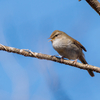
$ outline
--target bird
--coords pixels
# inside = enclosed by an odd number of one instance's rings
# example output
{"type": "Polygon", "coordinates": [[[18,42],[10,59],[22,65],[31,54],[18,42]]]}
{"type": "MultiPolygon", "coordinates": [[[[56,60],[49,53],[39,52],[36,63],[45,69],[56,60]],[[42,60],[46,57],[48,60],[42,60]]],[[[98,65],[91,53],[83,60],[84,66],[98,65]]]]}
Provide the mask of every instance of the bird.
{"type": "MultiPolygon", "coordinates": [[[[64,58],[66,58],[70,60],[74,60],[75,64],[77,62],[77,58],[79,60],[84,64],[88,64],[86,60],[85,59],[84,55],[83,50],[86,52],[87,51],[83,45],[79,42],[64,32],[59,30],[55,30],[55,32],[54,30],[49,38],[52,43],[53,48],[62,56],[62,60],[64,58]]],[[[91,77],[95,76],[94,75],[93,71],[89,69],[87,70],[91,77]]]]}

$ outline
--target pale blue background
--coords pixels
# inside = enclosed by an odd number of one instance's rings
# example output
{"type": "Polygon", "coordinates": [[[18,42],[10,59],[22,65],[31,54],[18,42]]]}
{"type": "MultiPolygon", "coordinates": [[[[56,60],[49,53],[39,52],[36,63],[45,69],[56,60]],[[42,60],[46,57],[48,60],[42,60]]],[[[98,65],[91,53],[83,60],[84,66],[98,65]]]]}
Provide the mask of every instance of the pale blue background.
{"type": "MultiPolygon", "coordinates": [[[[100,16],[83,0],[79,3],[78,0],[0,0],[0,43],[4,45],[13,47],[21,49],[29,49],[35,52],[43,53],[45,54],[56,55],[57,53],[52,47],[51,43],[47,41],[49,37],[54,30],[60,30],[65,32],[79,41],[86,47],[87,51],[85,53],[85,57],[88,63],[96,66],[100,67],[100,16]]],[[[100,74],[96,72],[94,78],[90,77],[86,70],[84,70],[65,65],[50,61],[44,60],[40,60],[35,58],[27,57],[20,55],[3,51],[0,51],[0,100],[100,100],[100,74]]]]}

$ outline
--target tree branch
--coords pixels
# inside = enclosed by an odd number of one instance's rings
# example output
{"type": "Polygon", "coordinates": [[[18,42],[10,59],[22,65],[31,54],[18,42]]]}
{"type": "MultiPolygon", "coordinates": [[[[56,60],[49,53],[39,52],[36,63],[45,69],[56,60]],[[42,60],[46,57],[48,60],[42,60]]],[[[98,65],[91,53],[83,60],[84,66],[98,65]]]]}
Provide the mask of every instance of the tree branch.
{"type": "MultiPolygon", "coordinates": [[[[86,2],[97,12],[100,16],[100,4],[98,0],[86,0],[86,2]]],[[[78,0],[80,1],[82,0],[78,0]]]]}
{"type": "Polygon", "coordinates": [[[91,69],[93,71],[100,73],[100,68],[98,67],[86,64],[78,63],[78,61],[75,65],[73,62],[74,61],[66,60],[61,61],[61,58],[60,58],[50,55],[39,53],[33,52],[29,50],[23,49],[19,49],[11,47],[5,46],[0,44],[0,50],[1,50],[9,52],[15,53],[26,56],[30,57],[34,57],[40,59],[44,59],[49,60],[60,63],[72,66],[82,69],[87,70],[87,69],[91,69]]]}

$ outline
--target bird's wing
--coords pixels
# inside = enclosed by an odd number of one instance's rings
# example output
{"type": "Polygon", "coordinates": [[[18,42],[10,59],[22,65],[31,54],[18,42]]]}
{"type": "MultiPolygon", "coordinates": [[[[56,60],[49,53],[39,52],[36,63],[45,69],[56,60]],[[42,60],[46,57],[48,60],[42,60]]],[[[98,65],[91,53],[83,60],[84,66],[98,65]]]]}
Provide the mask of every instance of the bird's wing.
{"type": "Polygon", "coordinates": [[[79,47],[80,47],[85,51],[87,51],[83,45],[79,42],[76,40],[74,40],[74,44],[79,47]]]}

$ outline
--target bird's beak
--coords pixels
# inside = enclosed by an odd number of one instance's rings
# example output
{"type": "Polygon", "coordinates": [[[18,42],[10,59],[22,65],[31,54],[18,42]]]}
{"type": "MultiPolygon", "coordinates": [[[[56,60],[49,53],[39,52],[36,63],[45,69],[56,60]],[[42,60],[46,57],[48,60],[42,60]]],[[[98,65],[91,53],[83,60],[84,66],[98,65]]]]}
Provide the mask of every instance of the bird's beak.
{"type": "Polygon", "coordinates": [[[47,39],[51,39],[52,40],[47,41],[49,42],[53,40],[50,38],[50,37],[47,39]]]}
{"type": "Polygon", "coordinates": [[[48,41],[48,42],[52,41],[52,39],[48,41]]]}

